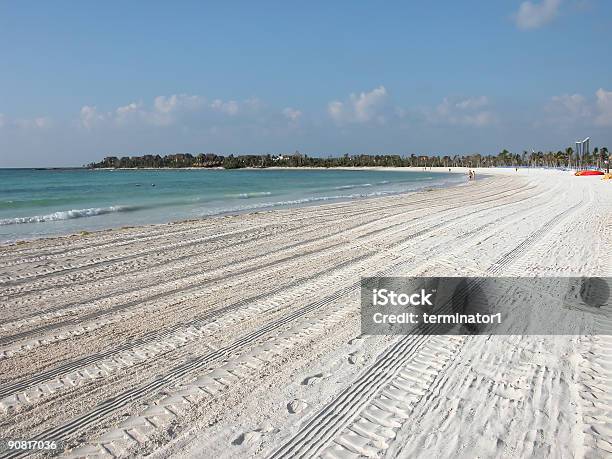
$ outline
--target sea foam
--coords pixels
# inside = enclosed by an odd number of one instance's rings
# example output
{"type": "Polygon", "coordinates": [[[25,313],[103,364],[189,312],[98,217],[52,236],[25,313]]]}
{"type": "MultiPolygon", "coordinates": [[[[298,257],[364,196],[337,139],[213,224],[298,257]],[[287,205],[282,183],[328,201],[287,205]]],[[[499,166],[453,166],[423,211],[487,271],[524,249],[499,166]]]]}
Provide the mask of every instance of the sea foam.
{"type": "Polygon", "coordinates": [[[11,218],[5,219],[0,219],[0,225],[24,224],[31,223],[40,223],[52,221],[59,221],[107,214],[115,212],[120,212],[132,210],[134,209],[126,206],[109,206],[111,207],[97,208],[77,209],[62,211],[58,211],[50,214],[44,215],[11,218]]]}

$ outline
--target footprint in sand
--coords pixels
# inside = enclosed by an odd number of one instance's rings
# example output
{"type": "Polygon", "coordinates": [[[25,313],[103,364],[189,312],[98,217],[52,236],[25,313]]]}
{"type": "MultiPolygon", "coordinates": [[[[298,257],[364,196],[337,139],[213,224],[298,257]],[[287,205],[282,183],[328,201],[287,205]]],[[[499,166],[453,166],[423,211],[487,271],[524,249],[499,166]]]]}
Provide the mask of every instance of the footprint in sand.
{"type": "Polygon", "coordinates": [[[290,414],[295,414],[299,413],[305,409],[308,405],[305,401],[298,399],[296,399],[291,402],[287,404],[287,408],[290,414]]]}
{"type": "Polygon", "coordinates": [[[306,378],[302,381],[302,385],[310,385],[314,384],[318,382],[322,379],[331,376],[330,374],[319,373],[314,375],[313,375],[306,378]]]}
{"type": "Polygon", "coordinates": [[[260,441],[261,437],[262,437],[262,433],[255,431],[250,431],[242,434],[231,443],[238,446],[243,445],[252,445],[260,441]]]}
{"type": "Polygon", "coordinates": [[[359,364],[363,363],[363,356],[361,352],[353,352],[349,354],[348,361],[351,364],[359,364]]]}
{"type": "Polygon", "coordinates": [[[264,435],[265,434],[280,431],[274,427],[271,422],[266,420],[256,429],[252,431],[246,432],[242,434],[231,443],[237,446],[243,445],[248,446],[253,445],[259,443],[264,435]]]}
{"type": "Polygon", "coordinates": [[[275,429],[273,425],[270,421],[266,420],[259,427],[256,431],[264,433],[268,433],[278,431],[278,429],[275,429]]]}

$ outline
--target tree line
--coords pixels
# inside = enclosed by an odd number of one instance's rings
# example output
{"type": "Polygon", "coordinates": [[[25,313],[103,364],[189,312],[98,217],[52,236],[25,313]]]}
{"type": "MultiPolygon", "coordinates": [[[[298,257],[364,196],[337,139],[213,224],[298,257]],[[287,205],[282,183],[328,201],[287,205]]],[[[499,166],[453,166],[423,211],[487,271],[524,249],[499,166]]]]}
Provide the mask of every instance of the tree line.
{"type": "Polygon", "coordinates": [[[382,154],[374,155],[368,154],[350,155],[346,154],[338,157],[313,157],[297,152],[286,155],[233,155],[223,156],[211,153],[158,155],[128,156],[108,156],[101,161],[88,164],[87,167],[92,169],[105,168],[223,168],[228,169],[282,167],[400,167],[558,167],[585,168],[589,167],[606,168],[610,160],[607,147],[596,148],[590,153],[577,158],[572,147],[563,150],[546,152],[538,151],[513,153],[505,149],[496,155],[482,155],[477,153],[466,155],[416,155],[382,154]]]}

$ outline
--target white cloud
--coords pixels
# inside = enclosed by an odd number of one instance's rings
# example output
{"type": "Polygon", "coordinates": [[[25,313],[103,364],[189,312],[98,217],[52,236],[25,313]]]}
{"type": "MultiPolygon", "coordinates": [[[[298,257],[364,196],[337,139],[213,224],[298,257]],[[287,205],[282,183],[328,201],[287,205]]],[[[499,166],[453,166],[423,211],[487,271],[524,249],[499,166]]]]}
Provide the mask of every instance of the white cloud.
{"type": "Polygon", "coordinates": [[[462,109],[474,109],[482,107],[488,105],[488,99],[485,95],[473,98],[468,98],[460,101],[456,103],[457,108],[462,109]]]}
{"type": "Polygon", "coordinates": [[[282,112],[284,116],[292,122],[294,122],[294,123],[298,121],[302,114],[303,113],[299,110],[290,107],[286,107],[282,112]]]}
{"type": "Polygon", "coordinates": [[[327,109],[330,116],[338,125],[376,123],[380,125],[385,124],[390,120],[396,121],[419,120],[431,124],[459,125],[480,127],[489,125],[497,122],[497,118],[493,112],[488,109],[489,101],[485,95],[465,98],[445,98],[437,107],[420,109],[412,108],[405,108],[393,106],[389,100],[388,93],[383,85],[369,92],[363,92],[359,94],[352,94],[345,102],[336,100],[329,103],[327,109]]]}
{"type": "Polygon", "coordinates": [[[51,127],[53,123],[50,117],[39,117],[27,119],[21,118],[11,118],[5,115],[0,113],[0,128],[6,127],[8,128],[10,127],[22,129],[43,129],[51,127]]]}
{"type": "Polygon", "coordinates": [[[155,98],[152,109],[147,108],[142,102],[132,102],[126,105],[118,107],[113,112],[106,114],[105,118],[118,125],[128,125],[141,124],[157,126],[168,126],[174,124],[178,113],[184,108],[182,106],[173,95],[168,98],[161,96],[155,98]]]}
{"type": "Polygon", "coordinates": [[[169,96],[157,96],[154,100],[154,107],[157,112],[162,113],[170,113],[179,110],[196,110],[202,107],[205,101],[202,97],[195,95],[190,95],[182,94],[176,95],[177,94],[169,96]]]}
{"type": "Polygon", "coordinates": [[[543,0],[539,3],[534,3],[530,1],[524,1],[520,6],[515,18],[517,26],[522,29],[534,29],[542,26],[551,21],[558,13],[561,2],[561,0],[543,0]]]}
{"type": "Polygon", "coordinates": [[[595,120],[595,124],[602,126],[612,126],[612,91],[606,91],[601,88],[596,92],[596,105],[598,110],[598,114],[595,120]]]}
{"type": "Polygon", "coordinates": [[[87,129],[91,129],[102,124],[127,125],[132,125],[136,124],[158,126],[169,126],[205,118],[218,117],[234,117],[240,114],[251,115],[255,114],[261,107],[260,100],[253,98],[240,102],[232,100],[228,101],[217,99],[207,102],[205,98],[196,95],[176,94],[175,95],[155,97],[152,104],[148,105],[141,102],[132,102],[107,112],[99,112],[96,107],[86,105],[81,108],[79,121],[81,126],[87,129]]]}
{"type": "Polygon", "coordinates": [[[80,125],[87,129],[91,129],[98,123],[104,121],[105,118],[103,114],[100,114],[95,106],[90,106],[86,105],[81,108],[80,113],[80,125]]]}
{"type": "Polygon", "coordinates": [[[132,102],[124,106],[119,106],[115,111],[114,115],[109,116],[118,124],[127,124],[136,120],[147,117],[147,112],[143,108],[141,103],[132,102]]]}
{"type": "Polygon", "coordinates": [[[253,115],[260,111],[264,106],[258,98],[250,98],[243,101],[236,101],[234,100],[224,101],[220,99],[216,99],[211,102],[208,107],[215,112],[234,117],[240,115],[253,115]]]}
{"type": "Polygon", "coordinates": [[[546,124],[564,126],[564,127],[576,125],[591,126],[612,126],[612,91],[607,91],[601,88],[595,92],[595,100],[587,98],[580,94],[562,95],[552,97],[550,101],[545,107],[546,118],[544,120],[546,124]]]}
{"type": "Polygon", "coordinates": [[[462,124],[470,126],[481,127],[487,126],[495,123],[497,120],[496,116],[493,113],[486,111],[470,115],[465,115],[459,119],[459,124],[462,124]]]}
{"type": "Polygon", "coordinates": [[[148,108],[141,102],[134,102],[116,109],[114,119],[116,123],[123,124],[133,122],[137,122],[159,126],[168,126],[174,124],[179,117],[187,113],[200,111],[204,106],[206,100],[198,95],[175,94],[168,96],[158,96],[154,98],[152,108],[148,108]]]}
{"type": "Polygon", "coordinates": [[[344,104],[341,102],[337,101],[333,101],[328,104],[328,112],[333,119],[337,121],[342,121],[343,116],[344,104]]]}
{"type": "Polygon", "coordinates": [[[479,96],[477,97],[458,99],[445,97],[442,102],[436,108],[434,112],[429,114],[429,121],[436,123],[481,127],[495,123],[497,119],[495,115],[490,111],[486,109],[489,103],[487,96],[479,96]]]}
{"type": "Polygon", "coordinates": [[[216,99],[209,105],[212,109],[231,116],[235,116],[239,113],[240,109],[238,102],[232,100],[225,102],[220,99],[216,99]]]}
{"type": "Polygon", "coordinates": [[[592,115],[592,110],[588,102],[585,97],[579,94],[565,95],[553,96],[550,101],[545,107],[545,111],[547,115],[547,123],[563,126],[567,126],[579,123],[588,123],[592,115]]]}
{"type": "Polygon", "coordinates": [[[569,95],[565,95],[557,96],[553,96],[551,100],[555,107],[560,107],[562,108],[573,116],[578,117],[586,117],[590,116],[590,110],[587,104],[586,100],[582,95],[578,94],[569,95]]]}
{"type": "Polygon", "coordinates": [[[337,101],[333,101],[328,104],[328,112],[332,119],[339,124],[350,123],[367,123],[373,121],[384,124],[386,120],[385,112],[387,111],[387,103],[388,95],[385,86],[380,86],[371,91],[358,94],[351,94],[348,101],[343,102],[337,101]]]}

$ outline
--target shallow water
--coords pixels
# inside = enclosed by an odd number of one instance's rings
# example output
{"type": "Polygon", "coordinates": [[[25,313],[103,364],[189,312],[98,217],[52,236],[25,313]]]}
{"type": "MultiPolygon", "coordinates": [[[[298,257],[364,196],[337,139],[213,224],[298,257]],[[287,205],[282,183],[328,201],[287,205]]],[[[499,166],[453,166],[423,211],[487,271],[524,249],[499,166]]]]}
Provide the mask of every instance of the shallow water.
{"type": "Polygon", "coordinates": [[[444,186],[464,181],[463,176],[422,171],[403,172],[399,171],[343,170],[98,170],[56,170],[0,169],[0,242],[132,225],[157,223],[268,208],[297,206],[410,192],[429,187],[444,186]]]}

